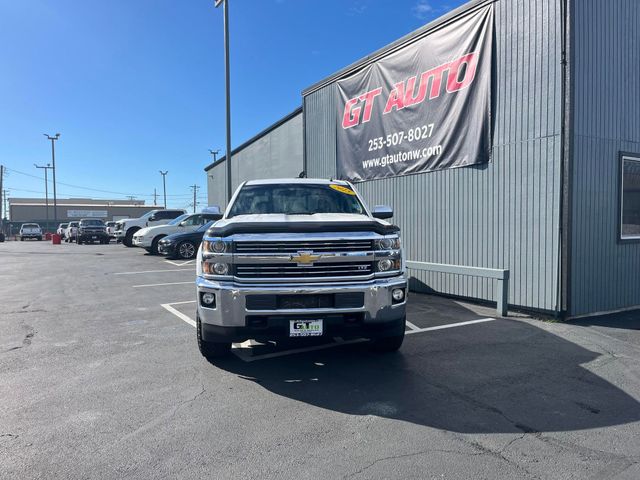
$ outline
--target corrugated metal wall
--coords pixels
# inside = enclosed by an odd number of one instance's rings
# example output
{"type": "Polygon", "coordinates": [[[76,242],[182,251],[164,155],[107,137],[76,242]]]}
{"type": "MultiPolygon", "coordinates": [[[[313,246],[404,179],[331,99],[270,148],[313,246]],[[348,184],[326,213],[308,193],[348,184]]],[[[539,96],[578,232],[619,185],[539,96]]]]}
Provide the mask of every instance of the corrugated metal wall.
{"type": "MultiPolygon", "coordinates": [[[[299,113],[256,140],[238,152],[232,155],[232,185],[234,190],[244,181],[256,179],[297,177],[303,169],[303,142],[302,113],[299,113]]],[[[222,161],[208,171],[208,197],[210,205],[226,206],[227,200],[225,191],[226,179],[226,164],[222,161]]]]}
{"type": "Polygon", "coordinates": [[[572,212],[570,313],[576,315],[640,305],[640,243],[618,243],[619,151],[640,153],[640,0],[579,0],[574,2],[574,66],[575,70],[574,141],[574,153],[572,163],[572,212]]]}
{"type": "MultiPolygon", "coordinates": [[[[509,304],[544,310],[556,310],[558,303],[559,228],[561,153],[561,21],[560,0],[502,0],[495,3],[496,39],[495,131],[491,162],[479,168],[470,167],[360,183],[358,187],[371,204],[383,203],[392,205],[396,212],[395,221],[402,229],[408,259],[412,260],[494,268],[508,268],[511,272],[509,304]]],[[[305,116],[307,170],[310,177],[329,177],[335,174],[336,95],[334,83],[305,96],[304,100],[305,116]]],[[[490,281],[447,274],[415,273],[420,289],[489,300],[493,300],[493,286],[490,281]]]]}

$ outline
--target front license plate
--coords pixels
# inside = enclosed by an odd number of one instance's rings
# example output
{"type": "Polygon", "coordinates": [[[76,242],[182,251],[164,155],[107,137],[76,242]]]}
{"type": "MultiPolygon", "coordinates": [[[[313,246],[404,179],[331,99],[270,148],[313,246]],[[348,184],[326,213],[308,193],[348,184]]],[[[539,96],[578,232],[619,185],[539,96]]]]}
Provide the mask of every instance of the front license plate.
{"type": "Polygon", "coordinates": [[[96,236],[92,236],[92,239],[95,240],[99,237],[96,236]]]}
{"type": "Polygon", "coordinates": [[[290,337],[322,336],[323,332],[323,325],[322,320],[290,320],[290,337]]]}

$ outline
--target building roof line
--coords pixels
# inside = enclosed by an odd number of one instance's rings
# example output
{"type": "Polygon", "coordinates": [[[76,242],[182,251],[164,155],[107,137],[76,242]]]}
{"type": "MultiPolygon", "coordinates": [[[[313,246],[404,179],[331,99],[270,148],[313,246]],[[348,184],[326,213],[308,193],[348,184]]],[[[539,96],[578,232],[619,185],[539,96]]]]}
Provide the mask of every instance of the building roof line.
{"type": "MultiPolygon", "coordinates": [[[[258,140],[296,116],[302,113],[302,105],[290,113],[260,132],[231,151],[232,157],[253,143],[258,140]]],[[[226,160],[226,155],[219,158],[214,162],[205,167],[204,170],[206,172],[212,169],[213,167],[226,160]]]]}
{"type": "Polygon", "coordinates": [[[480,8],[491,3],[494,3],[500,0],[472,0],[465,4],[415,30],[386,46],[381,48],[327,77],[319,81],[302,91],[302,96],[304,97],[334,82],[339,79],[351,74],[370,64],[371,64],[409,44],[414,42],[428,35],[476,9],[480,8]]]}

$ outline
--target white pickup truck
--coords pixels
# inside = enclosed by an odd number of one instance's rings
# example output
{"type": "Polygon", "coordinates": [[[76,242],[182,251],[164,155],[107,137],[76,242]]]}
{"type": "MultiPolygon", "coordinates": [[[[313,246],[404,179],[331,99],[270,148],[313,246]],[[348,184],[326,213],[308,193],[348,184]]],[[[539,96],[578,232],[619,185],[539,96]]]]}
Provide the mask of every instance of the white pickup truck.
{"type": "Polygon", "coordinates": [[[165,224],[179,216],[185,214],[185,210],[175,209],[156,209],[148,212],[139,218],[131,219],[130,218],[119,220],[116,224],[115,231],[115,235],[117,242],[121,242],[127,247],[133,247],[133,237],[136,232],[141,229],[147,227],[165,224]]]}
{"type": "Polygon", "coordinates": [[[407,283],[398,227],[383,220],[394,215],[390,207],[377,206],[371,212],[349,182],[309,179],[246,181],[236,191],[222,219],[212,225],[206,233],[198,253],[196,270],[197,338],[200,351],[208,359],[229,353],[232,343],[252,339],[267,341],[283,339],[294,342],[303,337],[369,338],[377,351],[396,351],[403,342],[406,320],[407,283]]]}
{"type": "Polygon", "coordinates": [[[43,236],[41,227],[36,223],[26,223],[22,224],[19,232],[20,240],[23,241],[26,239],[36,239],[41,242],[43,236]]]}

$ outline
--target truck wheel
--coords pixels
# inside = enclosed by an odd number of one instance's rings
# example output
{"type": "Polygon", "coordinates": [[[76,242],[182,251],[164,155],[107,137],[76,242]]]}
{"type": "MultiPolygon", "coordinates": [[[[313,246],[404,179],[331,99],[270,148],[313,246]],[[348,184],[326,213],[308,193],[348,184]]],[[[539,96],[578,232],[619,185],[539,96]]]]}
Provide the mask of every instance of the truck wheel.
{"type": "Polygon", "coordinates": [[[377,352],[383,353],[388,352],[394,352],[398,350],[401,346],[403,342],[405,335],[405,329],[406,319],[404,319],[402,323],[402,332],[398,335],[389,336],[381,337],[373,339],[371,345],[373,350],[377,352]]]}
{"type": "Polygon", "coordinates": [[[202,340],[201,323],[198,313],[196,319],[197,341],[199,350],[203,357],[209,360],[223,357],[229,354],[231,349],[231,342],[211,342],[202,340]]]}
{"type": "Polygon", "coordinates": [[[159,235],[154,238],[152,242],[150,253],[153,255],[158,255],[158,244],[160,240],[166,236],[167,235],[159,235]]]}
{"type": "Polygon", "coordinates": [[[130,228],[126,233],[125,237],[122,242],[126,247],[133,247],[133,245],[132,240],[133,236],[138,229],[130,228]]]}
{"type": "Polygon", "coordinates": [[[195,255],[197,250],[193,242],[188,241],[184,241],[178,245],[176,249],[178,254],[179,258],[184,259],[192,259],[195,255]]]}

